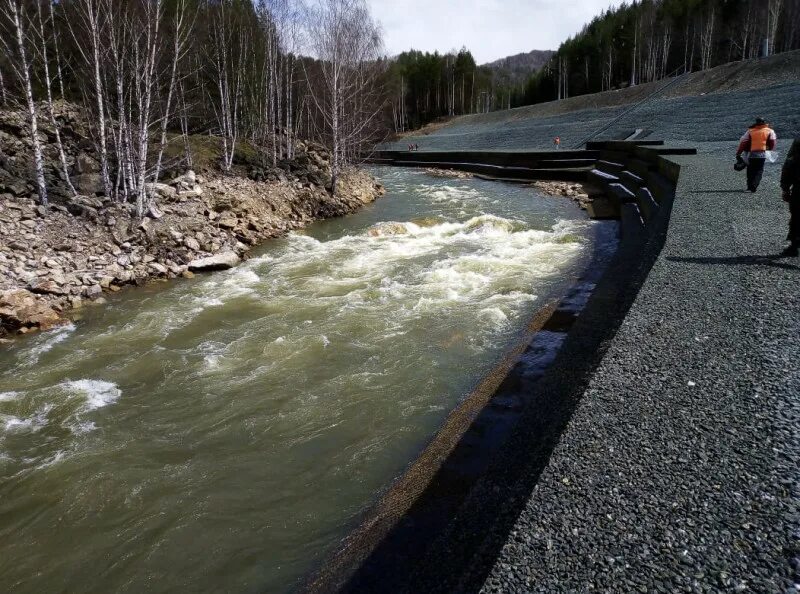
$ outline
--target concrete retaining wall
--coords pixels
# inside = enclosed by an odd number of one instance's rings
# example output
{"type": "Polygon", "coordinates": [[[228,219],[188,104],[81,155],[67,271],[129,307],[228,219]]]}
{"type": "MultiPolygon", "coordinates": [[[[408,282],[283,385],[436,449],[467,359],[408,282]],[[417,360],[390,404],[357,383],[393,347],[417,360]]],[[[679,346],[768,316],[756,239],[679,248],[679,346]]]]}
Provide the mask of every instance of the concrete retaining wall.
{"type": "MultiPolygon", "coordinates": [[[[630,307],[664,244],[680,167],[666,159],[659,144],[650,147],[628,144],[598,145],[591,151],[594,166],[583,171],[586,185],[591,187],[596,201],[606,200],[609,216],[620,220],[620,243],[614,256],[596,255],[596,262],[563,300],[540,311],[529,326],[530,334],[473,393],[452,411],[439,433],[374,507],[365,513],[362,523],[300,590],[307,592],[391,592],[460,591],[453,586],[485,545],[485,537],[499,516],[498,506],[509,506],[491,492],[488,501],[476,496],[487,481],[502,484],[522,478],[533,483],[546,465],[558,437],[565,428],[593,372],[630,307]],[[538,331],[566,332],[566,337],[549,368],[534,382],[522,352],[533,347],[538,331]],[[516,422],[505,427],[492,425],[498,403],[509,397],[509,391],[519,393],[516,422]],[[536,466],[519,464],[522,452],[540,461],[536,466]],[[476,435],[499,440],[490,447],[476,435]],[[525,447],[512,447],[513,457],[504,451],[517,441],[525,447]],[[527,469],[524,478],[516,475],[523,467],[527,469]],[[476,459],[476,449],[487,459],[476,459]],[[452,532],[461,535],[455,540],[449,537],[452,532]]],[[[431,167],[443,162],[461,169],[478,166],[487,156],[510,163],[535,164],[554,159],[553,153],[523,153],[512,157],[505,153],[459,153],[458,162],[434,153],[412,153],[406,158],[384,153],[380,158],[390,163],[431,167]]],[[[491,566],[493,556],[482,560],[491,566]]],[[[565,159],[577,158],[565,151],[565,159]]]]}

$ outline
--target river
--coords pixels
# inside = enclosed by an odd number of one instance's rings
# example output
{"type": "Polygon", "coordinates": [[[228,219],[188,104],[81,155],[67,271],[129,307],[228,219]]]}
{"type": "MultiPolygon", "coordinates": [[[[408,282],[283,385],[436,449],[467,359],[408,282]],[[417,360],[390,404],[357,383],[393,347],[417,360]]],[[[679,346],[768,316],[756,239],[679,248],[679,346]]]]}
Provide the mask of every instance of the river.
{"type": "Polygon", "coordinates": [[[246,263],[230,271],[120,292],[103,307],[87,308],[73,325],[18,342],[0,352],[0,592],[281,592],[289,590],[334,549],[366,509],[421,450],[452,409],[504,353],[539,304],[563,292],[590,260],[595,227],[568,199],[541,197],[532,188],[475,180],[433,178],[420,170],[375,169],[387,188],[387,195],[355,215],[323,222],[262,247],[246,263]]]}

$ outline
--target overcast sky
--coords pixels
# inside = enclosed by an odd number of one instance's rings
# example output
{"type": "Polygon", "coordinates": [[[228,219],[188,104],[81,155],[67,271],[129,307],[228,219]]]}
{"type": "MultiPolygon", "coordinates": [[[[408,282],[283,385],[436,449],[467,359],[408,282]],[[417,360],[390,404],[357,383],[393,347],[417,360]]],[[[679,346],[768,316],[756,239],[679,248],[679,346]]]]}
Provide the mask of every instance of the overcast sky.
{"type": "Polygon", "coordinates": [[[369,0],[374,16],[383,26],[386,49],[390,56],[411,48],[420,50],[445,52],[465,46],[470,49],[479,65],[503,57],[536,49],[555,49],[569,36],[578,32],[594,16],[609,7],[621,4],[623,0],[369,0]]]}

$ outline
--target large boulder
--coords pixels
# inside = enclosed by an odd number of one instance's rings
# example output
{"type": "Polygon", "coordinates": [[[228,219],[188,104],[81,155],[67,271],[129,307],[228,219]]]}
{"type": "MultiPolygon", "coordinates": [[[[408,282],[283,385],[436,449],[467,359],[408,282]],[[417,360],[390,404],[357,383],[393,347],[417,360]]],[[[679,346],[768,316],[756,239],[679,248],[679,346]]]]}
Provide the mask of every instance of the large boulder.
{"type": "Polygon", "coordinates": [[[69,288],[60,285],[53,279],[40,279],[33,280],[29,285],[28,288],[31,292],[40,294],[63,295],[69,294],[69,288]]]}
{"type": "Polygon", "coordinates": [[[84,152],[78,154],[75,160],[75,169],[78,174],[96,173],[100,171],[100,165],[97,160],[84,152]]]}
{"type": "Polygon", "coordinates": [[[188,266],[189,270],[195,272],[202,272],[229,269],[237,265],[240,261],[239,257],[235,252],[227,251],[212,256],[191,261],[188,266]]]}
{"type": "Polygon", "coordinates": [[[19,179],[12,179],[4,183],[1,189],[3,189],[11,194],[15,196],[22,196],[28,194],[29,192],[27,183],[23,180],[19,179]]]}
{"type": "Polygon", "coordinates": [[[154,195],[162,199],[169,200],[174,199],[178,191],[170,185],[161,183],[149,183],[145,185],[146,190],[149,195],[154,195]]]}
{"type": "Polygon", "coordinates": [[[0,335],[4,332],[18,332],[33,329],[46,330],[65,322],[57,312],[29,291],[21,289],[0,292],[0,335]]]}
{"type": "Polygon", "coordinates": [[[177,187],[181,189],[193,189],[198,182],[196,174],[193,170],[189,170],[184,174],[177,177],[168,183],[171,185],[177,187]]]}
{"type": "Polygon", "coordinates": [[[102,180],[102,176],[98,173],[83,173],[71,177],[71,180],[76,190],[83,194],[99,194],[104,192],[104,188],[102,180]]]}
{"type": "Polygon", "coordinates": [[[95,219],[98,215],[98,211],[103,205],[102,201],[90,196],[75,196],[67,203],[66,207],[70,213],[76,216],[84,216],[91,219],[95,219]]]}

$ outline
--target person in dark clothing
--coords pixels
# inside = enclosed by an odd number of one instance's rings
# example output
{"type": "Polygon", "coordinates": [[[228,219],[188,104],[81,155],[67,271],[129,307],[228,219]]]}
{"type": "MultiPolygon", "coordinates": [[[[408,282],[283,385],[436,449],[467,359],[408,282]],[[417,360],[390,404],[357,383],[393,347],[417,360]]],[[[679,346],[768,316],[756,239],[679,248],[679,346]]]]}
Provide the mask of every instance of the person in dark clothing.
{"type": "Polygon", "coordinates": [[[774,150],[777,142],[776,135],[764,119],[759,117],[741,138],[736,155],[738,159],[745,152],[749,153],[747,172],[747,189],[751,192],[756,192],[762,178],[768,151],[774,150]]]}
{"type": "Polygon", "coordinates": [[[782,170],[780,183],[783,194],[783,200],[789,203],[790,215],[789,232],[787,238],[790,244],[782,254],[791,257],[797,257],[800,251],[800,139],[796,139],[791,146],[782,170]]]}

